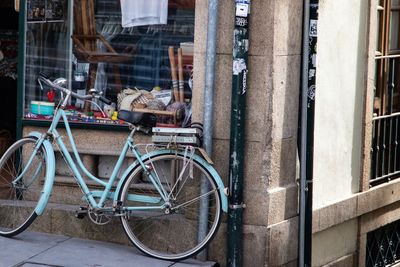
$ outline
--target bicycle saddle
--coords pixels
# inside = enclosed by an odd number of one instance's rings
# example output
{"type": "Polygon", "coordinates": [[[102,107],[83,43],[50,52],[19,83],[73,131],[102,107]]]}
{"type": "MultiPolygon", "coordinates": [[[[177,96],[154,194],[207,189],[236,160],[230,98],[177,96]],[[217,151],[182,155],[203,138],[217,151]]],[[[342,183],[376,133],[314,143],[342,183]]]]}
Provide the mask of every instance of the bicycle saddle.
{"type": "Polygon", "coordinates": [[[122,120],[135,125],[139,124],[140,125],[147,127],[153,127],[156,125],[157,119],[156,115],[155,115],[151,113],[147,113],[137,112],[125,110],[120,110],[118,113],[118,119],[122,120]]]}

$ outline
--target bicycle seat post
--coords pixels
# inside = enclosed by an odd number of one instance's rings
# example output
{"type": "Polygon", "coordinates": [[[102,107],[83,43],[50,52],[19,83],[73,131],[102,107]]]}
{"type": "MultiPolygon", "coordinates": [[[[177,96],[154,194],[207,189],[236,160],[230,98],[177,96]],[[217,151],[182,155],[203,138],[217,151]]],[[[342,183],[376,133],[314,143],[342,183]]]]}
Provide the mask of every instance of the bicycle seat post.
{"type": "Polygon", "coordinates": [[[129,124],[129,128],[131,131],[130,135],[129,136],[130,138],[134,138],[133,137],[138,129],[139,128],[132,124],[129,124]]]}

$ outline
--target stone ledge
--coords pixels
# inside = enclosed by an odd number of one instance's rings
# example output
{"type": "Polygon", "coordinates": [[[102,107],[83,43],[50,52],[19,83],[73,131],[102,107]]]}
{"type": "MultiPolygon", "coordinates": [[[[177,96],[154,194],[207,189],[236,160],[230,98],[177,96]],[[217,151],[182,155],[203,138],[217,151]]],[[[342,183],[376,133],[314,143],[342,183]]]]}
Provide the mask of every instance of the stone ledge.
{"type": "MultiPolygon", "coordinates": [[[[101,155],[116,156],[120,155],[120,153],[124,145],[129,134],[129,132],[114,132],[106,131],[98,130],[76,129],[72,129],[72,132],[76,146],[80,154],[95,155],[101,155]]],[[[23,136],[26,136],[29,132],[34,131],[38,131],[42,133],[47,132],[47,127],[25,126],[23,129],[23,136]]],[[[134,140],[136,144],[147,143],[151,143],[151,137],[140,133],[139,133],[134,136],[134,140]]],[[[71,152],[71,148],[66,131],[65,129],[60,127],[58,130],[59,134],[63,137],[63,140],[69,152],[71,152]]],[[[53,148],[58,151],[57,145],[53,144],[53,148]]]]}
{"type": "Polygon", "coordinates": [[[325,265],[322,266],[324,267],[345,267],[356,266],[356,254],[350,254],[345,256],[344,256],[332,262],[325,265]]]}
{"type": "Polygon", "coordinates": [[[272,225],[267,228],[266,255],[266,266],[279,266],[288,264],[294,261],[298,258],[298,217],[295,217],[288,220],[272,225]]]}
{"type": "Polygon", "coordinates": [[[381,208],[400,201],[400,194],[394,194],[400,191],[400,179],[374,187],[367,191],[355,194],[348,198],[313,211],[313,221],[312,232],[315,233],[322,231],[333,226],[379,209],[381,208]]]}

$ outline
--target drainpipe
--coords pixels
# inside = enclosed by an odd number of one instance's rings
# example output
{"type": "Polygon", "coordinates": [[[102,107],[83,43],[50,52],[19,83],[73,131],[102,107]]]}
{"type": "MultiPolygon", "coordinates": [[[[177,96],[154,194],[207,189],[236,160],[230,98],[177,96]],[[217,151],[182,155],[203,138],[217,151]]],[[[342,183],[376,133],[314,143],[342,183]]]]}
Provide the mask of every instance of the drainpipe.
{"type": "Polygon", "coordinates": [[[233,50],[232,94],[231,123],[230,150],[230,160],[229,169],[230,189],[228,219],[228,245],[227,266],[236,267],[242,266],[242,217],[244,205],[243,200],[243,181],[244,159],[245,127],[246,94],[247,88],[248,66],[249,30],[248,26],[249,22],[251,0],[235,0],[236,7],[233,50]]]}
{"type": "MultiPolygon", "coordinates": [[[[203,147],[211,157],[212,151],[213,123],[214,99],[215,64],[216,60],[216,45],[217,35],[218,13],[218,0],[208,0],[208,20],[206,52],[205,80],[203,114],[203,147]]],[[[204,240],[207,233],[208,225],[208,214],[209,202],[207,198],[203,198],[200,203],[200,222],[198,236],[198,240],[204,240]]],[[[207,249],[198,254],[197,258],[201,260],[207,260],[207,249]]],[[[202,194],[208,193],[207,183],[201,183],[201,190],[202,194]]]]}
{"type": "Polygon", "coordinates": [[[298,266],[303,267],[310,267],[312,262],[312,199],[313,167],[314,126],[315,108],[316,72],[317,23],[318,19],[318,0],[304,0],[303,17],[303,43],[302,66],[302,85],[301,90],[302,94],[301,101],[300,155],[300,183],[299,228],[299,262],[298,266]]]}

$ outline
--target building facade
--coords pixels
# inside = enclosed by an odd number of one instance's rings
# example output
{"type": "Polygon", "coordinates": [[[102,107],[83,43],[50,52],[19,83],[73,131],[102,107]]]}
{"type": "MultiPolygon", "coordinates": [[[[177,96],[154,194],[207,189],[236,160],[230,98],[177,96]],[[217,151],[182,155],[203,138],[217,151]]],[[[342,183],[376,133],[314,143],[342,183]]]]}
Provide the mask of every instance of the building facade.
{"type": "MultiPolygon", "coordinates": [[[[397,169],[398,103],[397,66],[400,3],[394,0],[338,0],[334,1],[320,0],[318,6],[318,40],[315,66],[316,74],[313,172],[312,251],[312,266],[386,266],[397,261],[396,222],[400,220],[397,169]],[[383,258],[378,255],[381,250],[387,252],[383,258]]],[[[297,266],[299,243],[299,180],[298,137],[302,65],[303,0],[253,0],[251,4],[246,122],[244,188],[243,266],[297,266]]],[[[230,0],[220,0],[219,4],[212,156],[214,163],[225,183],[229,184],[229,154],[232,81],[232,41],[235,13],[235,2],[230,0]]],[[[119,127],[75,126],[74,135],[87,167],[101,177],[107,177],[128,133],[119,127]]],[[[118,222],[101,227],[92,225],[88,220],[74,220],[74,209],[69,206],[50,205],[49,209],[33,226],[36,230],[95,239],[105,238],[99,233],[107,232],[106,241],[128,243],[118,222]]],[[[202,121],[207,38],[208,0],[196,0],[192,10],[194,32],[192,105],[193,121],[202,121]]],[[[67,202],[72,205],[80,205],[70,197],[81,195],[61,157],[57,155],[59,162],[52,203],[67,202]]],[[[226,266],[227,243],[227,218],[225,218],[216,238],[209,246],[209,259],[226,266]]],[[[22,134],[45,129],[43,125],[27,120],[22,111],[18,115],[22,134]]],[[[137,142],[149,142],[149,136],[137,135],[137,142]]],[[[29,101],[21,95],[20,106],[29,101]]]]}

